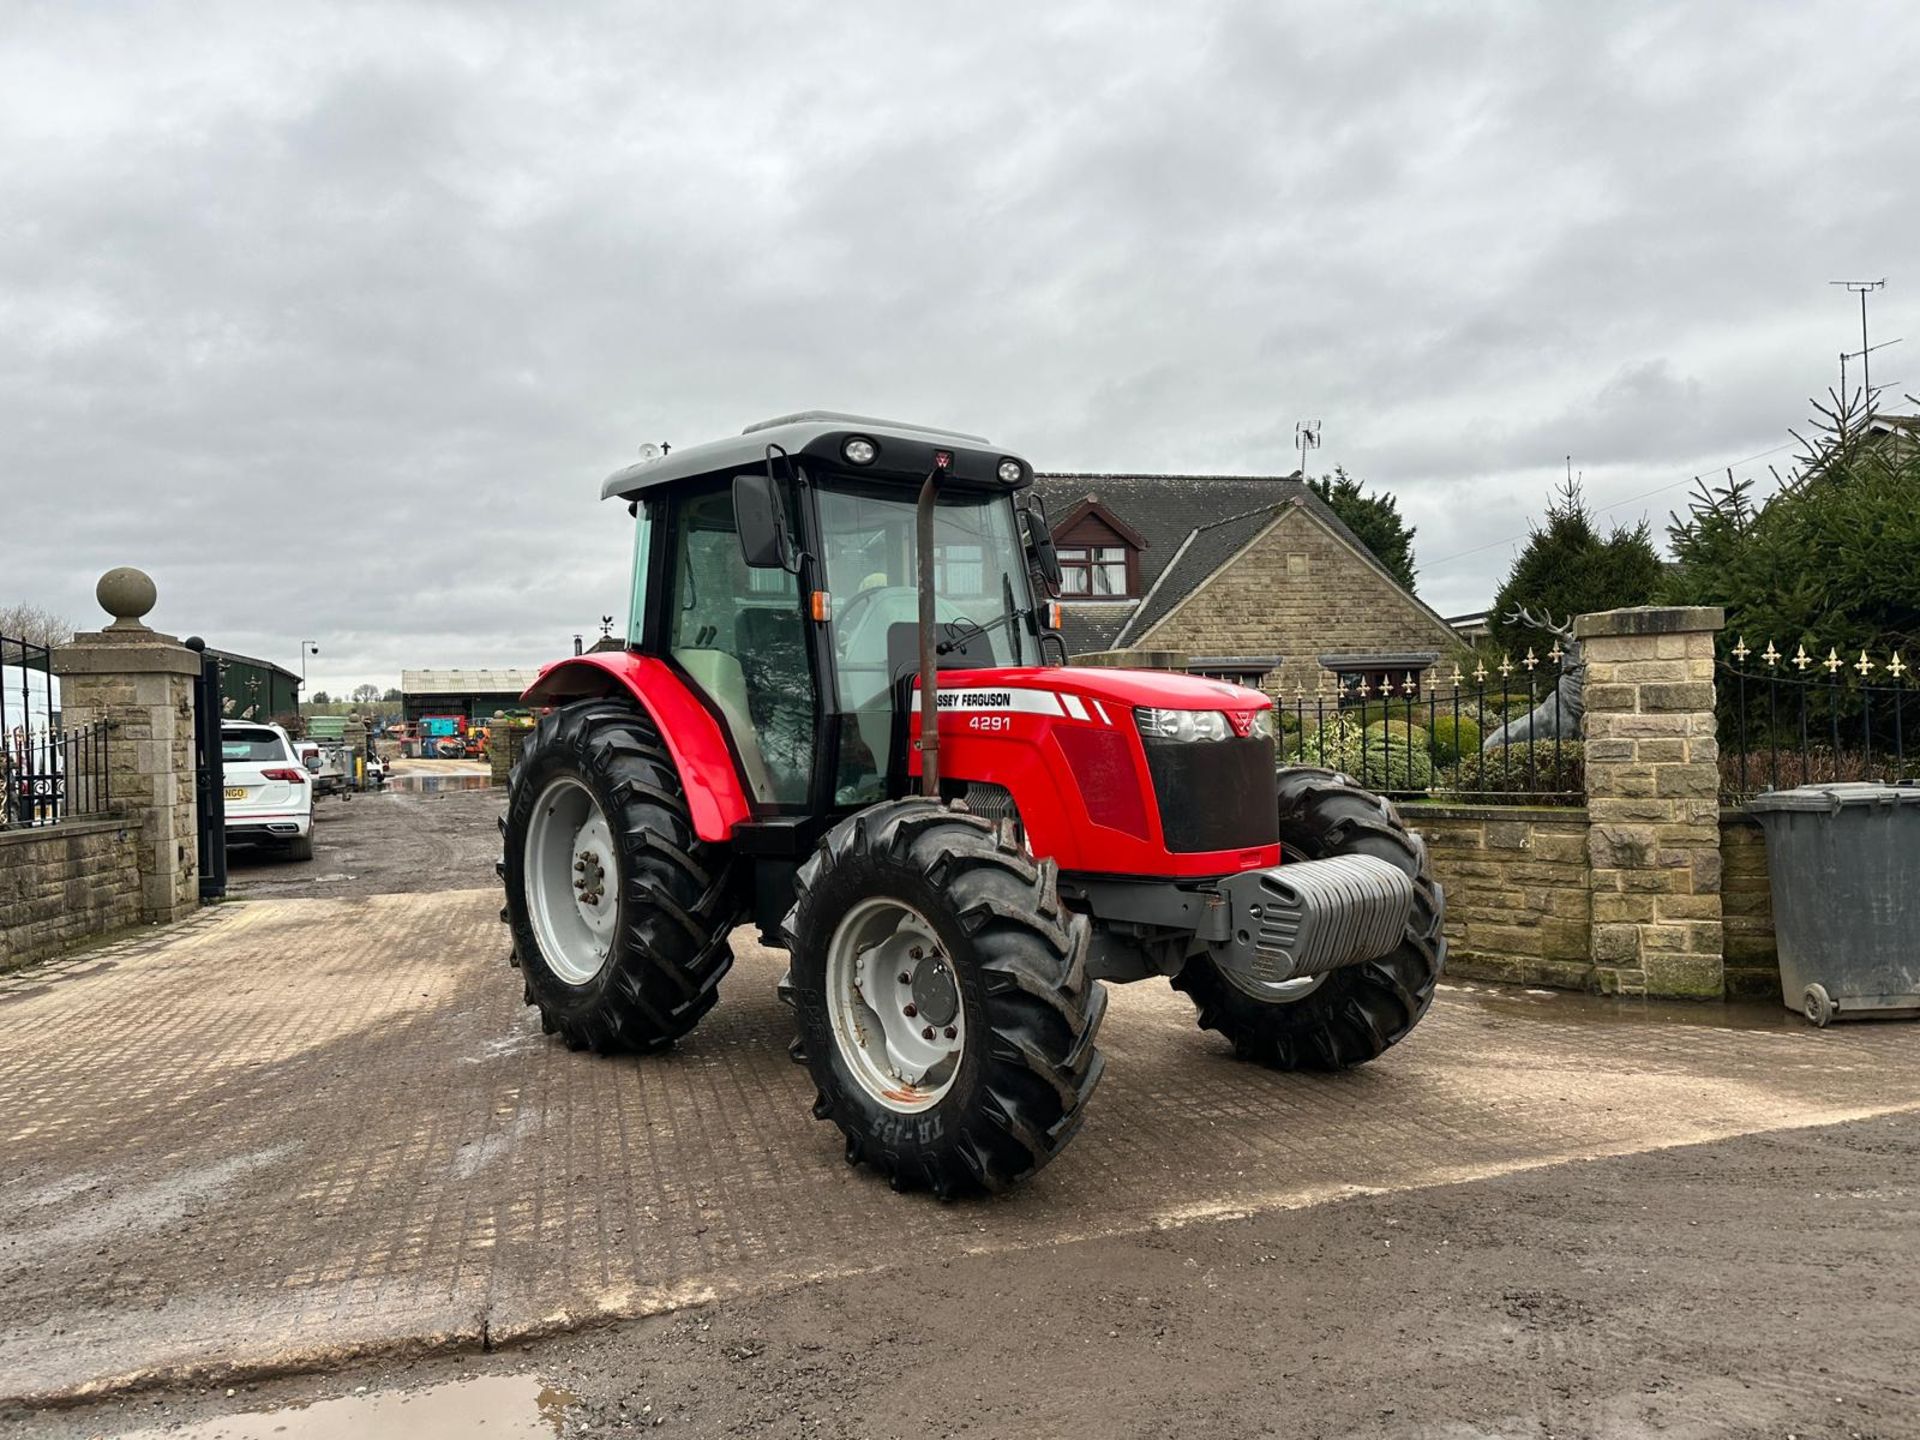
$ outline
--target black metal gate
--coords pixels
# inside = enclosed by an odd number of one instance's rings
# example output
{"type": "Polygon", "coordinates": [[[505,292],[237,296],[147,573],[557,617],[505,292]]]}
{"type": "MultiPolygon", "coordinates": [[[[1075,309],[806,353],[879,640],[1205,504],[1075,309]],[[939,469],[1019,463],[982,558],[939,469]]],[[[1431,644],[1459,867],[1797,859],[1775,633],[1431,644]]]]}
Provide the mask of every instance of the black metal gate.
{"type": "Polygon", "coordinates": [[[228,878],[225,842],[225,796],[223,751],[221,741],[222,691],[219,661],[206,653],[205,641],[197,636],[186,639],[185,646],[201,655],[201,673],[194,683],[195,726],[194,731],[197,814],[197,847],[200,900],[204,903],[224,898],[228,878]]]}

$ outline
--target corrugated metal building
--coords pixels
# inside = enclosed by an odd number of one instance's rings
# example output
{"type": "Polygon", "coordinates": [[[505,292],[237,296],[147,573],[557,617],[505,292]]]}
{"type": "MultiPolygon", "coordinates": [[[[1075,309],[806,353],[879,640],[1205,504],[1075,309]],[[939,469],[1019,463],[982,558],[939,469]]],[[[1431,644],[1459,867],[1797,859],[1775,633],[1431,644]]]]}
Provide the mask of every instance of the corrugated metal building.
{"type": "Polygon", "coordinates": [[[298,713],[302,681],[300,676],[268,661],[224,651],[209,646],[205,654],[216,657],[220,664],[223,718],[266,721],[298,713]]]}
{"type": "Polygon", "coordinates": [[[537,679],[538,669],[454,669],[402,670],[401,687],[404,720],[414,722],[427,715],[463,715],[470,722],[486,722],[497,710],[512,714],[526,711],[519,698],[537,679]]]}

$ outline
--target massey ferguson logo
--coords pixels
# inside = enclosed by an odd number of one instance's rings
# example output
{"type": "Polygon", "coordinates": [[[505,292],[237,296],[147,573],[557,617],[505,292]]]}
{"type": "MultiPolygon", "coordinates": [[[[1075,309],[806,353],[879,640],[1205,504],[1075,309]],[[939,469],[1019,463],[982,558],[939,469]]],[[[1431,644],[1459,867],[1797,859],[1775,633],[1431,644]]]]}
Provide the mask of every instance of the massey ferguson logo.
{"type": "Polygon", "coordinates": [[[1004,709],[1010,706],[1013,698],[1009,691],[1002,690],[964,690],[960,691],[940,691],[937,696],[938,709],[1004,709]]]}
{"type": "Polygon", "coordinates": [[[1244,738],[1250,734],[1254,721],[1254,712],[1240,712],[1228,711],[1228,718],[1237,736],[1244,738]]]}

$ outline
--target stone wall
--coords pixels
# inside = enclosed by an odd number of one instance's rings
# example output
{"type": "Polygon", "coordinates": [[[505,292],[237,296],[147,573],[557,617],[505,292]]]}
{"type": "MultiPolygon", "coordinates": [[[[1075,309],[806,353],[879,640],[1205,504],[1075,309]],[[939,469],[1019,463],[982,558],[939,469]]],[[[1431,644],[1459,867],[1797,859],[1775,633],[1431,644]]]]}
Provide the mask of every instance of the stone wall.
{"type": "Polygon", "coordinates": [[[532,732],[529,728],[497,722],[490,731],[488,754],[492,784],[504,786],[508,783],[512,769],[519,761],[532,732]]]}
{"type": "Polygon", "coordinates": [[[70,820],[50,827],[0,832],[0,972],[56,954],[86,939],[139,923],[143,914],[139,824],[133,820],[117,817],[94,820],[70,820]]]}
{"type": "Polygon", "coordinates": [[[1781,994],[1764,835],[1758,821],[1743,810],[1730,808],[1721,811],[1722,901],[1727,995],[1778,1000],[1781,994]]]}
{"type": "Polygon", "coordinates": [[[1130,640],[1133,648],[1203,655],[1280,655],[1284,663],[1266,681],[1274,692],[1317,688],[1325,674],[1316,657],[1327,652],[1436,652],[1444,658],[1462,649],[1456,636],[1443,620],[1375,568],[1299,502],[1282,506],[1277,521],[1150,629],[1130,640]]]}
{"type": "Polygon", "coordinates": [[[201,670],[201,657],[168,636],[122,619],[101,632],[83,632],[53,652],[54,670],[62,679],[65,722],[71,726],[108,723],[109,795],[125,812],[139,816],[144,918],[158,923],[184,918],[198,907],[193,739],[194,721],[193,680],[201,670]]]}
{"type": "Polygon", "coordinates": [[[1593,897],[1592,950],[1598,987],[1608,991],[1666,997],[1719,998],[1724,992],[1718,761],[1714,704],[1714,638],[1725,617],[1717,607],[1635,607],[1581,615],[1573,626],[1586,663],[1583,728],[1593,897]]]}
{"type": "Polygon", "coordinates": [[[1403,818],[1427,841],[1434,873],[1446,892],[1449,975],[1578,989],[1594,988],[1596,971],[1590,954],[1591,903],[1587,846],[1588,819],[1584,809],[1419,804],[1402,805],[1403,818]]]}

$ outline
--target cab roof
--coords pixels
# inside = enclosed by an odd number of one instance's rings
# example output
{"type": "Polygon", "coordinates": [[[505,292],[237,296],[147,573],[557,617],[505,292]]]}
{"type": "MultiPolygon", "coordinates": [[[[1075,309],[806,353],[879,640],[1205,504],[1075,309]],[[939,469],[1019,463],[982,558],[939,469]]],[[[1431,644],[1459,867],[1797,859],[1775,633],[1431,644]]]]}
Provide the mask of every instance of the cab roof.
{"type": "Polygon", "coordinates": [[[649,456],[612,474],[602,483],[602,498],[634,499],[660,487],[710,476],[763,469],[770,453],[824,462],[844,473],[887,481],[919,483],[933,468],[935,451],[946,451],[952,458],[947,474],[951,483],[1010,491],[1031,485],[1033,469],[1024,458],[993,446],[985,437],[955,430],[814,409],[751,424],[739,435],[649,456]],[[871,464],[857,467],[843,458],[844,443],[856,437],[872,441],[877,453],[871,464]],[[1012,484],[1000,478],[999,467],[1008,460],[1020,466],[1020,479],[1012,484]]]}

